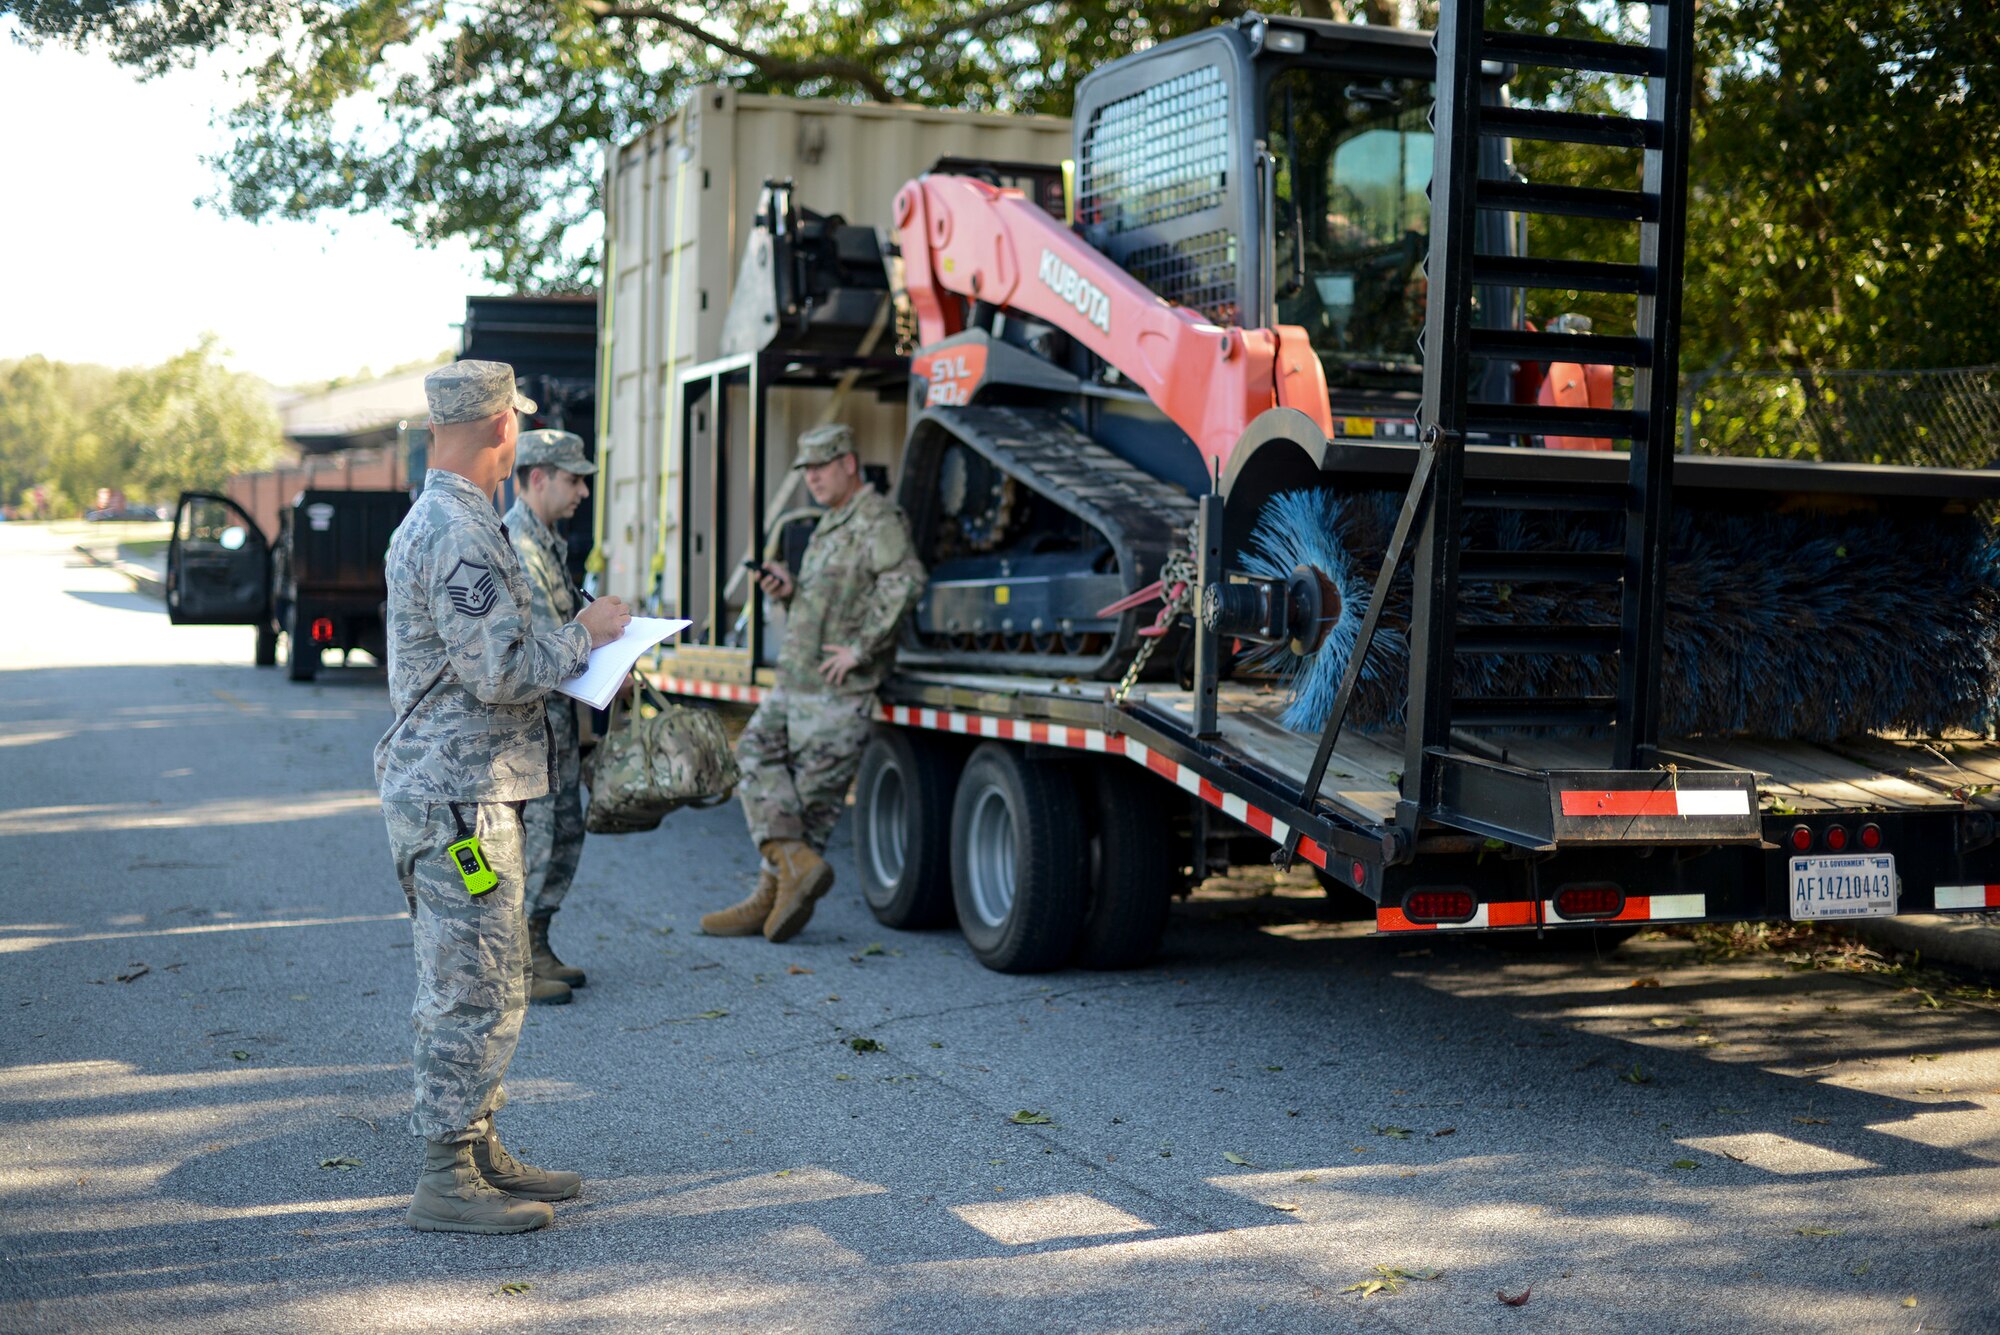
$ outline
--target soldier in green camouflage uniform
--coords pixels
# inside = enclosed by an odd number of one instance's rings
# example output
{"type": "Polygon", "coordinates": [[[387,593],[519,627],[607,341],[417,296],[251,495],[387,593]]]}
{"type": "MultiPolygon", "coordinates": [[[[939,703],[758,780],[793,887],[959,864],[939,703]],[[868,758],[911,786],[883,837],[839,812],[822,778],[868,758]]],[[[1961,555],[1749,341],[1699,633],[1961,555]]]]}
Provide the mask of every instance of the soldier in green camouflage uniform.
{"type": "Polygon", "coordinates": [[[550,758],[544,699],[552,686],[583,669],[593,646],[619,637],[630,614],[614,599],[600,600],[573,623],[539,635],[530,625],[531,594],[493,507],[492,495],[512,464],[518,432],[516,412],[534,410],[516,391],[511,368],[495,362],[457,362],[426,377],[434,443],[423,490],[391,543],[387,567],[389,687],[396,720],[374,750],[393,862],[412,913],[418,988],[413,1008],[415,1099],[411,1128],[426,1141],[425,1162],[407,1219],[413,1228],[504,1234],[540,1227],[554,1217],[546,1201],[571,1198],[581,1189],[578,1175],[545,1171],[513,1160],[494,1131],[493,1116],[506,1100],[501,1083],[521,1032],[528,975],[520,807],[550,789],[550,758]],[[498,884],[474,895],[446,849],[473,837],[498,884]]]}
{"type": "MultiPolygon", "coordinates": [[[[554,763],[550,793],[527,802],[523,810],[525,893],[531,964],[530,1004],[566,1004],[587,981],[585,971],[563,963],[549,943],[552,920],[567,895],[576,870],[585,833],[579,769],[579,734],[575,701],[552,693],[545,704],[554,763]]],[[[570,432],[544,429],[522,433],[515,457],[516,498],[502,521],[532,593],[531,627],[538,634],[550,633],[567,624],[583,601],[569,575],[567,543],[551,525],[571,517],[590,489],[584,479],[596,473],[580,437],[570,432]]]]}
{"type": "Polygon", "coordinates": [[[748,900],[702,918],[703,930],[719,936],[761,933],[774,942],[787,940],[803,927],[834,878],[822,855],[840,812],[877,712],[877,691],[890,670],[900,623],[917,601],[926,580],[903,517],[895,504],[861,481],[851,429],[833,424],[802,435],[795,468],[803,469],[814,499],[826,506],[795,578],[778,563],[767,564],[760,585],[787,607],[786,636],[777,662],[777,684],[756,711],[738,742],[739,790],[750,832],[765,861],[758,885],[748,900]]]}

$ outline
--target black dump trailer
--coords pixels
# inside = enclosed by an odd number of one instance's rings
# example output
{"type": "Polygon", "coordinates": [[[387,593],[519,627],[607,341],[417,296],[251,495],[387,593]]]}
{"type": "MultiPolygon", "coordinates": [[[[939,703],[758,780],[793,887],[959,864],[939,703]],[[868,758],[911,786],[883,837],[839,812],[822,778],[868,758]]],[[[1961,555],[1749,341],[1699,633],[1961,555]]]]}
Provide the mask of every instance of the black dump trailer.
{"type": "Polygon", "coordinates": [[[268,537],[236,502],[212,493],[184,493],[179,500],[168,559],[166,604],[173,624],[244,624],[256,628],[255,661],[258,666],[276,666],[281,644],[290,679],[313,681],[326,650],[363,651],[381,662],[387,655],[382,609],[386,597],[385,560],[391,535],[410,507],[410,497],[401,490],[303,490],[281,514],[278,534],[268,537]]]}

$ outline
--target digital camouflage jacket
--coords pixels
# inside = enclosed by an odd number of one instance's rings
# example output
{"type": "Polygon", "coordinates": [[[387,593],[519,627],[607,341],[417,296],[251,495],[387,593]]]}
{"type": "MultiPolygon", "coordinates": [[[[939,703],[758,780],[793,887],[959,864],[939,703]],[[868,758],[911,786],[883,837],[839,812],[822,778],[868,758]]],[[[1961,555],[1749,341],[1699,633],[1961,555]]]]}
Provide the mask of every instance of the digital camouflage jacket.
{"type": "Polygon", "coordinates": [[[551,755],[543,699],[557,683],[583,670],[591,649],[588,632],[574,621],[541,635],[532,630],[532,594],[490,499],[459,474],[434,469],[392,542],[387,563],[389,688],[396,721],[374,750],[377,776],[384,799],[498,803],[531,799],[549,791],[551,755]]]}

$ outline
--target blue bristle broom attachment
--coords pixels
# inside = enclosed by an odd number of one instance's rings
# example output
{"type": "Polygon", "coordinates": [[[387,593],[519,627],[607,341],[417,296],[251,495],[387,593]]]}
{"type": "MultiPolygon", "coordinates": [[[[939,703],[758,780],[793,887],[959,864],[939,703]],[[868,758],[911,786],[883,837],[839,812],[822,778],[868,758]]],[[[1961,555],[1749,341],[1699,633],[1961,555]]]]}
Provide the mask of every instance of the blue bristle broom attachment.
{"type": "MultiPolygon", "coordinates": [[[[1953,727],[1984,731],[2000,719],[2000,544],[1986,520],[1970,515],[1906,519],[1851,515],[1705,512],[1683,508],[1669,528],[1662,680],[1663,725],[1666,735],[1740,734],[1812,740],[1894,729],[1931,735],[1953,727]]],[[[1242,672],[1273,675],[1290,697],[1281,722],[1297,731],[1317,731],[1330,716],[1402,498],[1396,493],[1324,489],[1283,492],[1267,502],[1236,565],[1253,575],[1283,579],[1302,563],[1322,572],[1341,593],[1342,610],[1317,653],[1300,658],[1283,645],[1254,647],[1238,661],[1242,672]]],[[[1618,620],[1616,587],[1462,582],[1455,614],[1460,624],[1600,624],[1618,620]]],[[[1566,696],[1615,692],[1615,657],[1459,655],[1454,663],[1460,695],[1566,696]]],[[[1402,718],[1408,664],[1409,578],[1406,569],[1393,584],[1348,715],[1355,727],[1391,726],[1402,718]]],[[[1481,510],[1468,515],[1467,545],[1505,551],[1607,551],[1621,546],[1616,524],[1599,517],[1481,510]]]]}

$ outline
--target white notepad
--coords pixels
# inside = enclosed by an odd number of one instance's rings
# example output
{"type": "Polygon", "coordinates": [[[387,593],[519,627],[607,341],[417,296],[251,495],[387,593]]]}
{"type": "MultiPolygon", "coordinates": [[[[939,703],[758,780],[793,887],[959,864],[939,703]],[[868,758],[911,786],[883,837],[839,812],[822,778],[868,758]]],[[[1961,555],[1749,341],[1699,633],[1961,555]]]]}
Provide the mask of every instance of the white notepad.
{"type": "Polygon", "coordinates": [[[620,639],[594,649],[583,672],[560,683],[555,689],[600,710],[607,707],[644,652],[691,626],[692,621],[633,616],[620,639]]]}

